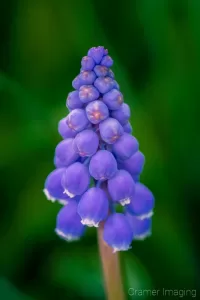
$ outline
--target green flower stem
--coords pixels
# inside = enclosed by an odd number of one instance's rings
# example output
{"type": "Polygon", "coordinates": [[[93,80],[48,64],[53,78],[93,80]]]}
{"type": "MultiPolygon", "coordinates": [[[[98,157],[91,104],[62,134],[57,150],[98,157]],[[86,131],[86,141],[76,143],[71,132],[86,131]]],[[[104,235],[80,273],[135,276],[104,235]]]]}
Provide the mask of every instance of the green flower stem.
{"type": "Polygon", "coordinates": [[[99,248],[102,266],[104,277],[105,288],[107,297],[107,300],[125,300],[121,275],[120,269],[119,254],[117,253],[113,253],[113,249],[106,244],[103,239],[103,230],[104,224],[105,223],[101,222],[98,229],[98,238],[99,248]]]}

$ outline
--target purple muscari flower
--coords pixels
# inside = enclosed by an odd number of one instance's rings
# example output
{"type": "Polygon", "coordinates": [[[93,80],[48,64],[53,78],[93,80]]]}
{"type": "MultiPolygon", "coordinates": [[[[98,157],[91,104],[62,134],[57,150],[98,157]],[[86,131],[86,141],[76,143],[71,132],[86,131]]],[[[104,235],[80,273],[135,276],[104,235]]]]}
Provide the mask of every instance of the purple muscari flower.
{"type": "Polygon", "coordinates": [[[140,219],[150,218],[153,214],[154,203],[155,203],[154,197],[152,193],[146,186],[139,182],[135,184],[135,192],[131,197],[131,201],[129,205],[127,205],[127,209],[131,214],[135,215],[140,219]]]}
{"type": "Polygon", "coordinates": [[[80,163],[81,162],[75,162],[75,163],[69,166],[65,171],[62,178],[62,182],[61,183],[64,189],[64,192],[71,198],[72,198],[76,195],[81,195],[88,189],[90,181],[90,177],[88,169],[85,165],[80,163]]]}
{"type": "Polygon", "coordinates": [[[73,145],[74,140],[73,138],[69,138],[60,142],[57,146],[55,152],[55,156],[57,159],[58,160],[55,159],[55,164],[57,160],[57,162],[58,164],[57,168],[58,167],[67,167],[78,159],[79,155],[75,151],[73,145]]]}
{"type": "Polygon", "coordinates": [[[83,107],[83,103],[80,100],[79,96],[79,92],[78,91],[74,91],[70,93],[69,94],[67,98],[66,105],[70,111],[71,110],[78,108],[82,108],[83,107]]]}
{"type": "Polygon", "coordinates": [[[68,196],[64,193],[64,189],[61,184],[62,177],[65,172],[66,169],[64,168],[60,168],[51,172],[46,179],[44,189],[43,191],[49,201],[55,202],[56,198],[61,204],[67,204],[68,200],[69,200],[69,196],[68,196]]]}
{"type": "Polygon", "coordinates": [[[107,107],[102,101],[96,100],[97,101],[90,102],[86,107],[86,113],[88,118],[90,122],[94,124],[98,124],[99,123],[105,119],[109,116],[109,111],[107,107]]]}
{"type": "Polygon", "coordinates": [[[125,133],[113,144],[112,148],[112,151],[119,160],[125,160],[129,158],[135,153],[138,151],[139,145],[137,139],[133,136],[127,133],[125,133]]]}
{"type": "Polygon", "coordinates": [[[109,68],[113,65],[113,61],[111,57],[107,55],[106,56],[105,55],[101,61],[101,65],[104,66],[108,67],[109,68]]]}
{"type": "Polygon", "coordinates": [[[112,153],[106,150],[99,150],[91,159],[89,166],[89,171],[92,177],[93,177],[97,180],[103,181],[109,179],[113,177],[117,171],[117,163],[112,153]]]}
{"type": "Polygon", "coordinates": [[[99,76],[104,76],[104,77],[108,75],[108,68],[104,66],[100,65],[96,65],[94,68],[94,73],[95,71],[96,76],[101,77],[99,76]]]}
{"type": "Polygon", "coordinates": [[[74,149],[79,155],[83,157],[86,156],[91,156],[95,154],[99,145],[99,138],[97,134],[93,131],[89,129],[86,129],[76,135],[76,137],[74,140],[74,149]]]}
{"type": "Polygon", "coordinates": [[[95,65],[95,62],[92,57],[86,56],[85,55],[82,59],[81,63],[82,69],[82,70],[89,71],[93,69],[95,65]]]}
{"type": "Polygon", "coordinates": [[[84,103],[87,103],[95,100],[98,99],[99,95],[99,93],[97,89],[92,85],[85,85],[81,86],[81,87],[79,91],[79,96],[80,100],[84,103]]]}
{"type": "Polygon", "coordinates": [[[136,240],[143,240],[147,237],[151,235],[152,222],[152,218],[144,219],[142,220],[128,213],[126,213],[126,217],[129,222],[129,223],[131,226],[133,234],[133,239],[136,240]]]}
{"type": "Polygon", "coordinates": [[[113,118],[107,118],[107,119],[100,123],[99,128],[101,137],[105,142],[109,144],[113,144],[122,136],[124,132],[123,128],[119,122],[113,118]]]}
{"type": "Polygon", "coordinates": [[[112,117],[116,119],[123,125],[125,125],[128,121],[130,117],[130,109],[128,105],[124,103],[119,107],[119,109],[112,112],[111,115],[112,117]]]}
{"type": "Polygon", "coordinates": [[[81,219],[77,212],[77,205],[78,205],[76,201],[73,200],[69,202],[69,204],[62,208],[59,212],[57,216],[56,228],[55,230],[58,235],[63,239],[70,241],[78,240],[84,233],[85,229],[85,226],[81,223],[81,219]]]}
{"type": "Polygon", "coordinates": [[[109,216],[105,223],[103,236],[104,240],[109,246],[113,248],[113,252],[120,251],[124,251],[130,249],[130,245],[132,241],[133,237],[133,234],[131,226],[129,223],[128,219],[126,218],[124,214],[118,213],[114,213],[109,216]]]}
{"type": "Polygon", "coordinates": [[[71,111],[67,117],[67,124],[69,128],[77,132],[79,132],[86,128],[87,127],[89,123],[84,109],[73,109],[75,110],[71,111]]]}
{"type": "Polygon", "coordinates": [[[89,85],[93,84],[94,80],[95,82],[96,77],[95,73],[92,71],[82,71],[79,76],[80,82],[81,82],[81,86],[84,85],[89,85]]]}
{"type": "Polygon", "coordinates": [[[95,80],[94,85],[99,91],[99,92],[103,94],[108,92],[109,91],[113,88],[115,84],[113,79],[110,77],[99,77],[95,80]]]}
{"type": "Polygon", "coordinates": [[[127,122],[123,127],[124,131],[130,134],[132,133],[132,127],[130,123],[131,122],[127,122]]]}
{"type": "Polygon", "coordinates": [[[83,194],[78,205],[78,214],[80,215],[82,224],[86,225],[90,227],[95,226],[93,227],[98,227],[99,222],[104,220],[107,217],[109,208],[109,203],[105,192],[100,188],[96,187],[92,187],[87,191],[83,194]]]}
{"type": "Polygon", "coordinates": [[[105,50],[104,47],[100,46],[98,47],[94,47],[90,49],[89,48],[88,55],[88,56],[92,57],[97,65],[98,64],[101,62],[102,58],[105,54],[105,50]]]}
{"type": "Polygon", "coordinates": [[[80,75],[76,76],[74,80],[72,81],[72,85],[74,89],[79,90],[80,86],[81,88],[82,83],[79,76],[80,75]]]}
{"type": "Polygon", "coordinates": [[[119,202],[122,206],[129,204],[131,200],[131,196],[134,194],[135,188],[135,183],[132,178],[130,174],[127,171],[123,170],[119,170],[115,175],[115,176],[108,180],[108,190],[110,194],[111,198],[113,202],[119,202]]]}
{"type": "Polygon", "coordinates": [[[119,169],[125,169],[127,171],[134,177],[138,175],[142,172],[145,161],[145,158],[142,152],[138,151],[136,153],[132,155],[129,159],[122,161],[121,160],[118,164],[119,169]]]}
{"type": "Polygon", "coordinates": [[[123,96],[117,89],[113,89],[111,90],[105,94],[104,93],[103,100],[106,105],[107,105],[110,110],[119,110],[121,105],[122,105],[123,101],[123,96]]]}
{"type": "Polygon", "coordinates": [[[67,117],[64,118],[59,121],[58,127],[58,131],[60,135],[61,135],[63,139],[68,138],[75,137],[77,133],[77,132],[70,128],[69,127],[67,124],[67,117]]]}

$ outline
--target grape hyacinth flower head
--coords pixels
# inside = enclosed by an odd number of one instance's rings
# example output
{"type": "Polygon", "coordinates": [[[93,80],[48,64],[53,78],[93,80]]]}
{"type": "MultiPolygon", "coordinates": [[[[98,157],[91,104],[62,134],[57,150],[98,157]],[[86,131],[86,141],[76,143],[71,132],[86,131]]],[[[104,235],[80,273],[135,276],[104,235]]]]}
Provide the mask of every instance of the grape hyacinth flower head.
{"type": "Polygon", "coordinates": [[[140,219],[142,220],[143,219],[152,217],[153,213],[154,203],[155,202],[154,197],[152,193],[146,186],[139,182],[135,184],[135,193],[132,195],[130,204],[128,205],[127,206],[127,210],[132,214],[136,216],[140,219]]]}
{"type": "Polygon", "coordinates": [[[127,133],[125,133],[113,144],[112,149],[112,150],[116,157],[120,160],[125,160],[131,157],[132,155],[138,151],[139,145],[137,139],[131,135],[127,133]]]}
{"type": "Polygon", "coordinates": [[[69,195],[68,197],[65,193],[64,195],[64,190],[61,184],[62,177],[65,172],[66,169],[64,168],[60,168],[51,172],[46,179],[43,191],[47,198],[49,200],[55,203],[56,199],[62,204],[67,204],[67,203],[69,199],[69,195]]]}
{"type": "Polygon", "coordinates": [[[102,140],[109,144],[113,144],[122,136],[124,132],[123,128],[119,122],[113,118],[107,118],[107,119],[100,123],[99,127],[100,133],[102,140]]]}
{"type": "Polygon", "coordinates": [[[99,77],[95,80],[94,85],[97,88],[99,92],[103,94],[108,92],[109,91],[114,88],[115,83],[113,79],[112,78],[107,76],[108,77],[102,77],[104,76],[100,77],[99,77]]]}
{"type": "MultiPolygon", "coordinates": [[[[103,100],[106,105],[107,105],[110,110],[117,110],[117,112],[120,108],[123,102],[123,96],[117,89],[113,89],[111,90],[105,94],[104,93],[103,100]]],[[[111,115],[112,117],[112,114],[111,115]]]]}
{"type": "Polygon", "coordinates": [[[119,109],[112,112],[111,114],[113,118],[117,119],[120,123],[120,124],[124,126],[125,125],[126,125],[130,117],[130,110],[129,106],[125,103],[123,103],[119,108],[119,109]]]}
{"type": "Polygon", "coordinates": [[[77,132],[79,132],[86,128],[89,123],[84,109],[73,109],[75,110],[71,111],[67,117],[67,124],[69,128],[77,132]]]}
{"type": "Polygon", "coordinates": [[[87,129],[77,134],[74,140],[73,148],[76,153],[77,153],[82,157],[89,156],[87,157],[94,155],[96,152],[99,145],[99,138],[97,134],[93,131],[89,129],[87,129]]]}
{"type": "Polygon", "coordinates": [[[55,162],[57,161],[59,164],[58,168],[59,167],[67,167],[78,159],[79,155],[75,151],[73,145],[74,140],[73,138],[69,138],[60,142],[57,146],[55,152],[55,162]]]}
{"type": "Polygon", "coordinates": [[[93,58],[88,56],[84,56],[82,59],[81,63],[82,69],[83,70],[88,71],[93,70],[94,66],[95,66],[95,62],[93,58]]]}
{"type": "Polygon", "coordinates": [[[85,230],[85,226],[81,223],[81,219],[77,212],[77,205],[78,205],[76,201],[72,200],[65,206],[60,210],[57,216],[56,228],[55,230],[58,235],[59,236],[63,239],[70,241],[78,240],[83,234],[85,230]]]}
{"type": "Polygon", "coordinates": [[[134,216],[128,213],[126,213],[127,220],[128,220],[133,232],[133,239],[136,240],[143,240],[151,235],[152,222],[152,218],[147,218],[142,220],[140,219],[136,216],[134,216]]]}
{"type": "Polygon", "coordinates": [[[98,227],[99,222],[104,220],[107,217],[109,208],[109,203],[105,192],[100,188],[96,187],[92,187],[83,194],[78,205],[78,214],[80,215],[82,224],[86,225],[90,227],[95,226],[93,227],[98,227]]]}
{"type": "Polygon", "coordinates": [[[100,150],[93,156],[92,157],[89,166],[89,171],[91,175],[91,176],[97,180],[103,181],[107,180],[111,178],[116,174],[117,170],[117,163],[112,153],[106,150],[100,150]]]}
{"type": "Polygon", "coordinates": [[[58,127],[58,131],[60,135],[61,135],[63,139],[68,138],[75,137],[77,133],[77,132],[70,128],[69,127],[67,123],[67,117],[64,118],[59,121],[58,127]]]}
{"type": "Polygon", "coordinates": [[[76,162],[68,167],[65,171],[62,178],[62,185],[64,189],[64,192],[71,198],[72,198],[76,195],[81,195],[88,189],[90,181],[90,177],[88,169],[85,165],[80,163],[81,162],[76,162]]]}
{"type": "Polygon", "coordinates": [[[79,97],[80,99],[84,104],[95,100],[98,99],[99,95],[99,93],[97,89],[92,85],[85,85],[81,86],[81,87],[79,91],[79,97]]]}
{"type": "Polygon", "coordinates": [[[141,151],[137,151],[136,153],[132,155],[129,159],[122,161],[121,160],[118,164],[119,169],[123,169],[127,171],[134,177],[140,175],[141,171],[142,172],[145,161],[145,158],[142,152],[141,151]]]}
{"type": "Polygon", "coordinates": [[[96,100],[97,101],[90,102],[86,107],[86,113],[89,120],[92,124],[97,124],[99,123],[105,119],[109,116],[109,112],[108,108],[102,101],[96,100]]]}
{"type": "Polygon", "coordinates": [[[79,92],[78,91],[74,91],[68,94],[66,105],[70,111],[71,110],[78,108],[82,108],[83,107],[83,103],[80,100],[79,96],[79,92]]]}
{"type": "Polygon", "coordinates": [[[119,170],[115,175],[115,176],[108,180],[108,190],[110,194],[111,198],[113,202],[119,202],[122,206],[129,204],[131,200],[131,196],[132,196],[135,190],[135,183],[132,178],[130,174],[127,171],[123,170],[119,170]]]}
{"type": "Polygon", "coordinates": [[[103,236],[104,240],[109,246],[113,248],[113,252],[122,251],[124,251],[130,249],[130,245],[132,241],[133,237],[133,234],[131,226],[125,215],[120,213],[113,213],[113,214],[109,216],[105,223],[103,236]]]}
{"type": "Polygon", "coordinates": [[[115,251],[129,250],[132,240],[137,239],[142,239],[149,235],[151,231],[152,214],[154,206],[154,198],[149,189],[139,182],[145,159],[139,148],[138,140],[132,135],[132,128],[130,122],[130,107],[124,102],[124,98],[114,74],[110,68],[114,63],[104,46],[92,47],[81,60],[80,72],[72,82],[74,90],[69,93],[66,101],[66,105],[69,111],[68,115],[59,122],[58,131],[63,139],[56,147],[54,159],[55,169],[48,176],[45,182],[44,192],[48,199],[54,202],[56,200],[61,204],[65,205],[58,214],[57,219],[56,232],[62,238],[68,241],[79,239],[84,234],[86,226],[99,227],[100,245],[102,240],[115,251]],[[118,205],[126,206],[121,208],[123,213],[117,213],[118,205]]]}
{"type": "Polygon", "coordinates": [[[91,48],[88,52],[88,56],[92,57],[96,64],[99,64],[100,63],[102,59],[105,54],[105,50],[104,47],[100,46],[99,47],[95,47],[91,48]]]}

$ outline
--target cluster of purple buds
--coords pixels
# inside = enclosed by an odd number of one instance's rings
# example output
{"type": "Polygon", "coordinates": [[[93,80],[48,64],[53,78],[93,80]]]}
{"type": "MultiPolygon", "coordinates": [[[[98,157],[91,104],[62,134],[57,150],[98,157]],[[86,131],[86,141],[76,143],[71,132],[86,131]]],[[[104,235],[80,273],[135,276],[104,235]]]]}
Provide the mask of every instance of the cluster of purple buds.
{"type": "Polygon", "coordinates": [[[110,68],[114,63],[105,48],[100,46],[91,48],[82,60],[80,73],[72,82],[74,91],[70,92],[67,98],[66,105],[70,113],[59,122],[58,130],[63,139],[56,147],[54,161],[56,169],[50,173],[45,182],[44,192],[48,200],[57,201],[64,205],[57,216],[56,233],[62,238],[69,241],[79,239],[84,233],[86,227],[98,227],[99,223],[104,221],[104,230],[103,237],[105,242],[115,251],[128,250],[133,240],[143,239],[151,234],[151,218],[153,214],[154,198],[150,190],[140,182],[140,175],[143,169],[145,159],[139,148],[138,140],[132,135],[132,128],[129,122],[130,114],[130,108],[124,101],[123,96],[119,89],[119,85],[114,78],[114,74],[110,68]],[[122,209],[120,214],[118,208],[119,204],[122,209]]]}

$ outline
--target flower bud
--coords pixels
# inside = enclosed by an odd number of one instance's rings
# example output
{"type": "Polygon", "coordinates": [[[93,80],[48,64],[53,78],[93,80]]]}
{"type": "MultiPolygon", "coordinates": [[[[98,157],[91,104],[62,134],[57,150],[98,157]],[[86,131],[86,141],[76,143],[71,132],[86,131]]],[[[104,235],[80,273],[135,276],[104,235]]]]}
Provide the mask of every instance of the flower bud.
{"type": "Polygon", "coordinates": [[[139,182],[135,184],[135,193],[131,196],[131,200],[129,205],[127,205],[127,210],[132,214],[136,216],[141,219],[150,218],[153,214],[154,203],[155,203],[154,197],[152,193],[146,186],[139,182]]]}
{"type": "Polygon", "coordinates": [[[127,171],[123,170],[119,170],[115,175],[115,176],[108,180],[108,190],[110,194],[111,198],[113,202],[119,202],[122,206],[129,204],[131,200],[131,196],[134,194],[135,188],[135,184],[131,176],[127,171]]]}
{"type": "Polygon", "coordinates": [[[105,192],[100,188],[96,187],[92,187],[83,194],[78,205],[78,213],[82,219],[81,223],[90,227],[95,226],[93,227],[98,227],[99,222],[103,221],[107,216],[108,215],[109,203],[105,192]]]}
{"type": "Polygon", "coordinates": [[[56,228],[55,230],[58,235],[63,239],[70,241],[78,240],[83,234],[85,229],[85,227],[81,222],[80,216],[78,215],[77,210],[77,202],[73,200],[60,210],[57,216],[56,228]]]}
{"type": "Polygon", "coordinates": [[[79,162],[75,162],[75,163],[69,166],[65,171],[62,178],[62,185],[66,194],[71,198],[72,198],[76,195],[81,195],[88,189],[90,181],[90,177],[89,172],[87,167],[79,162]]]}
{"type": "Polygon", "coordinates": [[[106,221],[104,227],[103,238],[106,243],[111,247],[113,248],[113,252],[121,251],[125,251],[129,249],[133,238],[133,234],[132,229],[127,219],[124,214],[119,213],[115,213],[111,215],[110,215],[106,221]]]}

